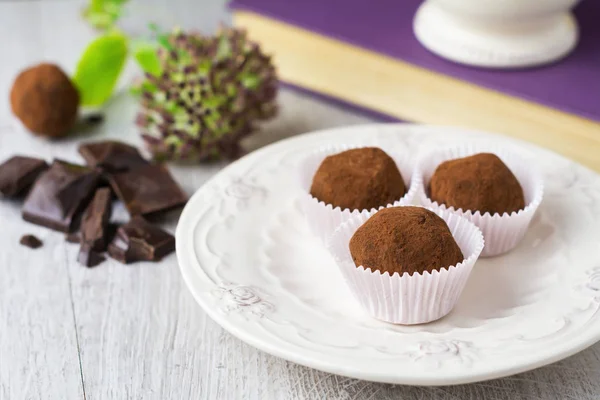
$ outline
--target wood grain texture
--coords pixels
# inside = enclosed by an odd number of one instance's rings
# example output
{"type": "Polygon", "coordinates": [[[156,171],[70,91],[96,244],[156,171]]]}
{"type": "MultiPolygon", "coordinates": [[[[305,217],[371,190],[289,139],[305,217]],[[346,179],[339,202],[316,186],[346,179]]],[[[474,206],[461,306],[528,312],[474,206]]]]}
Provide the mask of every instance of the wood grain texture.
{"type": "MultiPolygon", "coordinates": [[[[435,399],[499,399],[588,400],[600,398],[600,344],[559,363],[514,377],[469,385],[435,388],[405,387],[371,383],[323,373],[270,356],[235,339],[207,317],[185,288],[174,255],[157,264],[139,264],[127,266],[110,261],[89,270],[76,264],[77,245],[64,243],[63,235],[21,222],[18,203],[2,201],[0,205],[0,311],[0,399],[157,399],[337,399],[341,400],[398,399],[430,400],[435,399]],[[22,249],[17,245],[20,234],[35,233],[46,243],[37,251],[22,249]]],[[[78,1],[0,3],[0,30],[11,29],[17,40],[0,44],[1,54],[8,55],[0,65],[0,93],[6,93],[17,70],[43,56],[69,64],[76,56],[75,51],[85,43],[85,28],[77,23],[55,23],[75,20],[78,1]],[[33,27],[22,21],[34,21],[33,27]]],[[[82,161],[76,152],[77,143],[86,139],[119,138],[139,145],[139,138],[131,123],[135,110],[134,102],[122,94],[107,106],[107,124],[94,131],[59,142],[49,142],[35,138],[13,126],[4,96],[0,97],[0,161],[12,154],[43,154],[49,159],[57,155],[68,160],[82,161]]],[[[281,95],[281,115],[245,142],[250,151],[282,138],[317,129],[368,122],[368,118],[322,103],[308,97],[284,90],[281,95]]],[[[215,27],[217,20],[226,18],[221,2],[199,2],[178,0],[172,8],[198,19],[198,26],[215,27]]],[[[184,166],[172,167],[172,171],[190,195],[225,164],[214,164],[198,167],[184,166]]],[[[174,231],[178,215],[174,212],[162,221],[166,229],[174,231]]],[[[114,220],[127,219],[125,210],[117,205],[114,220]]],[[[152,5],[171,4],[169,0],[152,0],[152,5]]]]}

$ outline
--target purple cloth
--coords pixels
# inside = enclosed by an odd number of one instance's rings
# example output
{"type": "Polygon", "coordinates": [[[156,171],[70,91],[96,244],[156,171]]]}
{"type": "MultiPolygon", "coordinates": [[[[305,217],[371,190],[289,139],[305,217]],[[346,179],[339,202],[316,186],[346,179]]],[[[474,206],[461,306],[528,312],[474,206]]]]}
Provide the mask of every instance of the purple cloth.
{"type": "Polygon", "coordinates": [[[566,58],[552,65],[542,67],[508,71],[488,70],[459,65],[433,55],[418,43],[412,31],[412,21],[416,10],[421,1],[417,0],[236,0],[231,3],[231,7],[255,12],[296,25],[315,32],[406,61],[415,65],[491,89],[578,115],[600,121],[600,0],[584,0],[575,11],[581,29],[581,40],[574,52],[566,58]]]}

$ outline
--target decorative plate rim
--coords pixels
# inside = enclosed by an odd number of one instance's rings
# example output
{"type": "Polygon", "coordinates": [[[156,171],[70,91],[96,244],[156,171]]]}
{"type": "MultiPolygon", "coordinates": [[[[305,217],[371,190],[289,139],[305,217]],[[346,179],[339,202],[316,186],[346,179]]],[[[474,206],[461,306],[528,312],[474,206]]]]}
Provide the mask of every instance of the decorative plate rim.
{"type": "MultiPolygon", "coordinates": [[[[595,318],[598,309],[586,323],[586,328],[575,337],[571,336],[553,346],[551,350],[536,353],[525,362],[499,369],[488,370],[484,367],[477,370],[458,369],[450,376],[433,377],[416,374],[397,374],[392,371],[382,374],[355,368],[325,359],[316,358],[309,353],[297,352],[290,343],[278,343],[274,340],[270,341],[244,330],[245,327],[256,327],[256,322],[252,320],[241,322],[229,318],[214,306],[211,292],[220,291],[223,296],[234,296],[234,306],[257,315],[270,312],[273,305],[257,296],[253,288],[242,285],[234,285],[230,287],[216,285],[204,271],[200,275],[198,267],[202,268],[193,257],[195,253],[192,235],[201,216],[197,214],[196,206],[202,204],[202,197],[211,191],[215,182],[234,171],[240,165],[255,160],[279,147],[283,147],[293,142],[351,130],[380,129],[386,130],[403,129],[413,131],[445,130],[494,138],[541,151],[549,155],[573,162],[553,152],[522,141],[493,134],[460,128],[428,125],[398,124],[369,124],[322,130],[285,139],[256,151],[228,166],[205,183],[190,199],[181,215],[176,232],[176,251],[181,272],[185,282],[195,299],[212,319],[237,338],[259,349],[276,356],[302,365],[335,374],[372,381],[399,384],[424,385],[444,385],[469,383],[503,377],[543,366],[568,357],[600,341],[600,318],[595,318]],[[237,299],[232,292],[238,289],[242,294],[242,300],[237,299]],[[210,290],[201,288],[198,283],[202,281],[205,286],[213,286],[210,290]]],[[[430,342],[425,345],[438,346],[451,346],[453,351],[460,352],[462,348],[468,348],[470,343],[452,340],[442,343],[430,342]]],[[[590,172],[595,173],[585,166],[576,164],[590,172]]]]}

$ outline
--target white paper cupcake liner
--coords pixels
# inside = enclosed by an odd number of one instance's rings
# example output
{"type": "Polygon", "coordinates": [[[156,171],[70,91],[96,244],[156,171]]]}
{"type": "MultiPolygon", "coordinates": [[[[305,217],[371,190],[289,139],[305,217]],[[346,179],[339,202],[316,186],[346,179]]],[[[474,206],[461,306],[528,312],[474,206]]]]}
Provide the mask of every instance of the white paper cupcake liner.
{"type": "Polygon", "coordinates": [[[419,200],[423,206],[444,212],[456,213],[468,219],[481,229],[485,239],[486,244],[481,257],[497,256],[512,250],[523,238],[538,207],[542,201],[544,188],[542,176],[537,167],[529,160],[520,155],[517,150],[503,147],[498,147],[475,143],[475,144],[458,145],[451,148],[433,151],[421,157],[415,169],[415,179],[420,181],[417,186],[419,200]],[[452,159],[460,158],[483,152],[496,154],[504,162],[517,178],[523,190],[526,204],[524,209],[516,212],[491,215],[487,212],[483,215],[478,211],[455,209],[433,201],[427,196],[427,188],[431,177],[437,168],[442,162],[452,159]]]}
{"type": "MultiPolygon", "coordinates": [[[[310,194],[310,189],[314,175],[322,162],[327,156],[339,153],[350,149],[366,147],[378,147],[365,144],[358,144],[350,145],[330,145],[321,147],[305,158],[299,167],[300,183],[302,191],[300,204],[311,231],[326,245],[334,230],[353,215],[366,214],[377,209],[365,210],[358,210],[342,209],[318,200],[310,194]]],[[[411,204],[417,193],[416,181],[412,179],[413,171],[411,157],[398,152],[388,151],[382,148],[395,162],[402,175],[407,190],[406,195],[386,207],[411,204]]]]}
{"type": "Polygon", "coordinates": [[[349,250],[349,241],[359,227],[378,211],[355,215],[335,230],[328,247],[352,292],[365,310],[374,318],[392,323],[405,325],[425,323],[439,319],[448,314],[455,305],[463,290],[474,265],[484,247],[484,240],[481,231],[472,223],[457,215],[433,210],[445,220],[465,259],[457,265],[421,274],[415,273],[411,275],[394,273],[391,277],[388,272],[382,273],[378,270],[373,271],[369,268],[356,267],[349,250]]]}

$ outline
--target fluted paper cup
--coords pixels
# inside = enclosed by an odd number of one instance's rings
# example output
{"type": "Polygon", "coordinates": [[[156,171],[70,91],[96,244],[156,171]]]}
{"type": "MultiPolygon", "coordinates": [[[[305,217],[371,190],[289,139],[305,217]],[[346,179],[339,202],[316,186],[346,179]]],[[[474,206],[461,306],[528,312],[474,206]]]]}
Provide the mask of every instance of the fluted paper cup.
{"type": "MultiPolygon", "coordinates": [[[[375,145],[357,144],[351,145],[344,144],[340,145],[330,145],[319,148],[305,158],[300,166],[299,175],[302,192],[300,200],[300,204],[311,231],[326,245],[333,231],[341,224],[354,215],[363,214],[365,215],[378,209],[359,210],[342,209],[318,200],[310,194],[313,177],[324,159],[328,156],[352,149],[368,147],[380,147],[375,145]]],[[[410,156],[382,148],[395,162],[403,178],[407,191],[403,197],[388,205],[379,207],[378,210],[387,207],[411,204],[417,193],[416,181],[412,179],[413,168],[410,156]]]]}
{"type": "Polygon", "coordinates": [[[529,160],[520,155],[518,151],[513,149],[477,144],[466,144],[444,149],[435,150],[421,157],[415,169],[415,179],[419,181],[418,186],[418,198],[422,205],[429,208],[447,213],[454,213],[465,217],[481,229],[486,242],[482,257],[491,257],[505,253],[513,249],[523,238],[536,211],[543,199],[544,186],[542,176],[537,167],[529,160]],[[448,160],[466,157],[479,153],[492,153],[498,156],[513,173],[519,182],[523,190],[526,208],[515,212],[502,214],[496,213],[492,215],[488,212],[482,215],[479,211],[458,209],[441,204],[431,200],[428,195],[427,190],[431,177],[441,163],[448,160]]]}
{"type": "Polygon", "coordinates": [[[369,268],[355,265],[349,249],[350,240],[358,228],[378,211],[355,215],[336,229],[330,240],[328,247],[353,294],[365,310],[374,318],[392,323],[408,325],[426,323],[442,318],[450,312],[456,304],[465,286],[474,265],[484,247],[484,240],[480,230],[472,223],[458,215],[432,210],[445,220],[465,259],[461,263],[430,272],[408,274],[406,272],[402,275],[396,272],[390,276],[389,272],[382,273],[378,270],[373,271],[369,268]]]}

